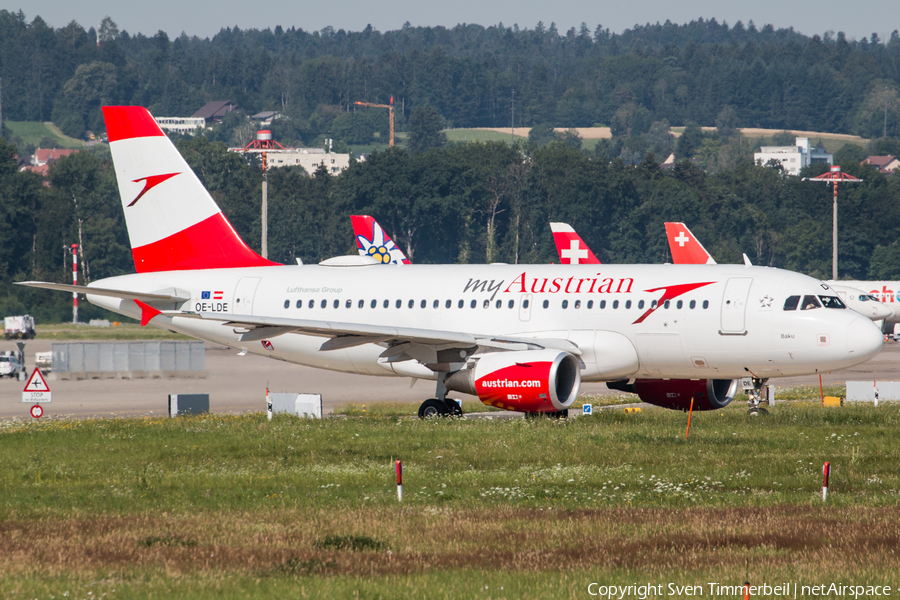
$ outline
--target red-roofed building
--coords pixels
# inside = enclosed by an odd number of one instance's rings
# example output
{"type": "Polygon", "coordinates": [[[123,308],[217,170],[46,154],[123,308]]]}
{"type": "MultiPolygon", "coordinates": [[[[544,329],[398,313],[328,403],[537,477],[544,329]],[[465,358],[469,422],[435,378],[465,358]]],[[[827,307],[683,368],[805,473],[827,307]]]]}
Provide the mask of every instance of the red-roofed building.
{"type": "Polygon", "coordinates": [[[900,169],[900,159],[892,155],[885,155],[883,156],[870,156],[863,160],[861,164],[867,164],[874,167],[884,174],[889,175],[900,169]]]}
{"type": "Polygon", "coordinates": [[[73,149],[44,149],[38,148],[33,156],[32,163],[35,166],[43,166],[56,161],[65,156],[68,156],[78,151],[73,149]]]}

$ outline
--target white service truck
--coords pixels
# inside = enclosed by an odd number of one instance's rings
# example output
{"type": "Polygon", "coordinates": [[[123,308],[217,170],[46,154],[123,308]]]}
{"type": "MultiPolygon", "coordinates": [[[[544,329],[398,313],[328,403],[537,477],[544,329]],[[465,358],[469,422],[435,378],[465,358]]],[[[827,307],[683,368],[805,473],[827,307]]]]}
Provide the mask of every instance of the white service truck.
{"type": "Polygon", "coordinates": [[[5,317],[3,335],[5,339],[31,339],[35,337],[35,322],[33,317],[29,315],[23,315],[19,316],[11,316],[5,317]]]}

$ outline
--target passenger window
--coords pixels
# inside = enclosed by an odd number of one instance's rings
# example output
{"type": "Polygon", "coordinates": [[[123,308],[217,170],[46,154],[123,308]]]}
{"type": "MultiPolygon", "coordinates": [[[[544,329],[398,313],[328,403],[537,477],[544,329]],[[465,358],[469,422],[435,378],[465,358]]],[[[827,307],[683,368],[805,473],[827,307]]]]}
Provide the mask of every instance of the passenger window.
{"type": "Polygon", "coordinates": [[[389,306],[389,300],[387,299],[386,298],[383,302],[383,308],[387,309],[389,306]]]}
{"type": "MultiPolygon", "coordinates": [[[[427,301],[423,299],[420,303],[420,308],[424,309],[427,305],[427,301]]],[[[449,304],[448,307],[449,309],[449,304]]]]}
{"type": "Polygon", "coordinates": [[[666,300],[664,303],[664,307],[665,309],[669,309],[671,304],[670,300],[666,300]]]}
{"type": "Polygon", "coordinates": [[[347,301],[346,299],[345,307],[346,309],[350,309],[352,306],[352,301],[348,299],[347,301]]]}
{"type": "Polygon", "coordinates": [[[308,308],[312,309],[313,307],[314,309],[314,300],[310,299],[308,303],[308,308]]]}
{"type": "Polygon", "coordinates": [[[576,309],[580,309],[581,305],[581,301],[580,300],[576,300],[574,304],[574,308],[576,309]]]}
{"type": "Polygon", "coordinates": [[[619,301],[618,300],[614,300],[612,304],[612,308],[615,309],[617,309],[619,305],[619,301]]]}
{"type": "Polygon", "coordinates": [[[562,300],[562,301],[561,305],[563,309],[567,309],[568,307],[568,300],[562,300]]]}
{"type": "Polygon", "coordinates": [[[528,308],[530,303],[528,299],[524,300],[523,301],[523,308],[526,309],[528,308]]]}
{"type": "Polygon", "coordinates": [[[606,300],[601,300],[599,304],[599,308],[601,309],[605,309],[606,305],[606,300]]]}
{"type": "Polygon", "coordinates": [[[322,299],[321,302],[321,308],[323,308],[323,309],[327,307],[327,301],[326,299],[322,299]]]}
{"type": "Polygon", "coordinates": [[[473,309],[476,308],[477,302],[477,301],[473,299],[470,303],[470,307],[473,309]]]}
{"type": "Polygon", "coordinates": [[[458,308],[462,309],[464,306],[464,300],[460,299],[458,302],[458,308]]]}
{"type": "Polygon", "coordinates": [[[689,304],[690,309],[695,309],[696,305],[696,301],[695,300],[691,300],[689,304]]]}
{"type": "MultiPolygon", "coordinates": [[[[445,307],[446,309],[450,309],[452,305],[452,301],[448,299],[445,303],[445,307]]],[[[424,306],[424,300],[423,302],[423,308],[424,306]]]]}
{"type": "Polygon", "coordinates": [[[801,310],[810,310],[814,309],[821,308],[821,305],[816,297],[812,295],[805,295],[801,304],[802,308],[801,310]]]}
{"type": "Polygon", "coordinates": [[[333,308],[335,308],[335,309],[339,308],[340,302],[337,298],[333,302],[333,308]]]}
{"type": "Polygon", "coordinates": [[[296,308],[298,309],[302,308],[303,304],[303,301],[301,300],[297,300],[296,303],[296,308]]]}
{"type": "Polygon", "coordinates": [[[658,302],[657,300],[653,300],[651,303],[651,308],[653,309],[657,308],[658,304],[658,302]]]}
{"type": "Polygon", "coordinates": [[[483,303],[483,308],[485,308],[485,309],[489,308],[490,302],[490,300],[489,299],[485,299],[483,303]]]}
{"type": "Polygon", "coordinates": [[[362,299],[361,298],[358,302],[358,308],[361,309],[364,307],[365,301],[362,299]]]}
{"type": "Polygon", "coordinates": [[[702,305],[703,309],[708,309],[709,305],[709,301],[708,300],[704,300],[702,305]]]}
{"type": "Polygon", "coordinates": [[[497,300],[496,303],[496,308],[498,309],[502,308],[502,300],[497,300]]]}
{"type": "Polygon", "coordinates": [[[371,300],[370,306],[372,309],[376,308],[377,304],[377,300],[373,299],[374,300],[371,300]]]}
{"type": "Polygon", "coordinates": [[[515,304],[514,300],[509,300],[508,304],[508,308],[511,309],[513,309],[515,305],[515,304]]]}
{"type": "Polygon", "coordinates": [[[819,298],[825,308],[838,309],[843,309],[847,307],[844,304],[838,297],[834,296],[819,296],[819,298]]]}
{"type": "Polygon", "coordinates": [[[783,309],[785,311],[791,311],[796,310],[799,304],[800,299],[800,295],[795,295],[787,298],[784,304],[783,309]]]}
{"type": "Polygon", "coordinates": [[[631,300],[627,300],[625,306],[626,309],[630,309],[632,305],[632,301],[631,300]]]}
{"type": "Polygon", "coordinates": [[[290,300],[285,300],[284,303],[284,307],[285,309],[289,308],[290,304],[290,300]]]}
{"type": "Polygon", "coordinates": [[[439,308],[439,300],[435,299],[433,302],[433,308],[435,309],[439,308]]]}
{"type": "Polygon", "coordinates": [[[683,308],[683,302],[682,300],[678,300],[676,306],[679,309],[683,308]]]}
{"type": "Polygon", "coordinates": [[[543,308],[546,309],[549,307],[549,302],[548,300],[544,300],[543,303],[543,308]]]}
{"type": "Polygon", "coordinates": [[[644,300],[640,300],[638,303],[638,309],[643,309],[645,304],[644,300]]]}
{"type": "Polygon", "coordinates": [[[594,304],[593,300],[589,300],[587,303],[586,308],[588,309],[592,309],[594,304]]]}

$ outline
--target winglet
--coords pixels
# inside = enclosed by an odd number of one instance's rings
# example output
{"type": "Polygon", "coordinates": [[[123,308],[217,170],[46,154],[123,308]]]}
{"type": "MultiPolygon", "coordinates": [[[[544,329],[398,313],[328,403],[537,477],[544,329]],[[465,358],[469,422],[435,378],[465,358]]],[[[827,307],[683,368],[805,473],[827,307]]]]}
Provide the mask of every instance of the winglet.
{"type": "Polygon", "coordinates": [[[559,254],[561,264],[601,264],[597,258],[588,246],[569,224],[563,223],[555,223],[551,222],[550,224],[558,254],[559,254]]]}
{"type": "Polygon", "coordinates": [[[666,222],[665,225],[667,238],[674,264],[716,264],[716,262],[692,233],[682,222],[666,222]]]}
{"type": "Polygon", "coordinates": [[[134,301],[141,309],[141,326],[143,327],[147,325],[153,318],[161,313],[161,311],[156,309],[149,305],[139,300],[135,299],[134,301]]]}

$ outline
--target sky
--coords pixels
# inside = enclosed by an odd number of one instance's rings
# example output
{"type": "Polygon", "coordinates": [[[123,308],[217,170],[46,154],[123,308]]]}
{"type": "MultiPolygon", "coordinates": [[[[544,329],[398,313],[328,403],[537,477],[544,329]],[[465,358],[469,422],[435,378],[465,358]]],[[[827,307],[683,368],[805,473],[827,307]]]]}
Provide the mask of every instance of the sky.
{"type": "Polygon", "coordinates": [[[779,0],[756,0],[752,2],[724,2],[720,0],[454,0],[444,2],[351,0],[332,2],[320,0],[269,0],[260,5],[244,0],[199,1],[195,0],[155,0],[151,2],[122,2],[118,0],[35,0],[23,1],[0,0],[0,8],[13,12],[23,11],[28,22],[38,15],[51,26],[59,28],[74,20],[86,28],[98,26],[103,17],[110,16],[120,29],[151,36],[163,29],[172,39],[184,32],[190,36],[211,37],[224,27],[267,29],[280,25],[286,29],[292,26],[309,31],[321,30],[327,26],[353,31],[363,30],[369,23],[379,31],[398,29],[408,20],[413,26],[453,26],[460,23],[473,23],[486,26],[500,23],[533,29],[540,20],[547,26],[554,22],[561,33],[584,22],[592,32],[599,23],[617,33],[638,24],[670,21],[681,24],[700,18],[724,21],[731,25],[740,20],[746,25],[752,20],[758,27],[769,23],[778,28],[791,27],[806,35],[843,31],[849,38],[858,39],[876,33],[885,41],[892,31],[900,28],[900,13],[894,0],[870,0],[862,10],[845,10],[857,6],[831,0],[812,4],[779,0]]]}

